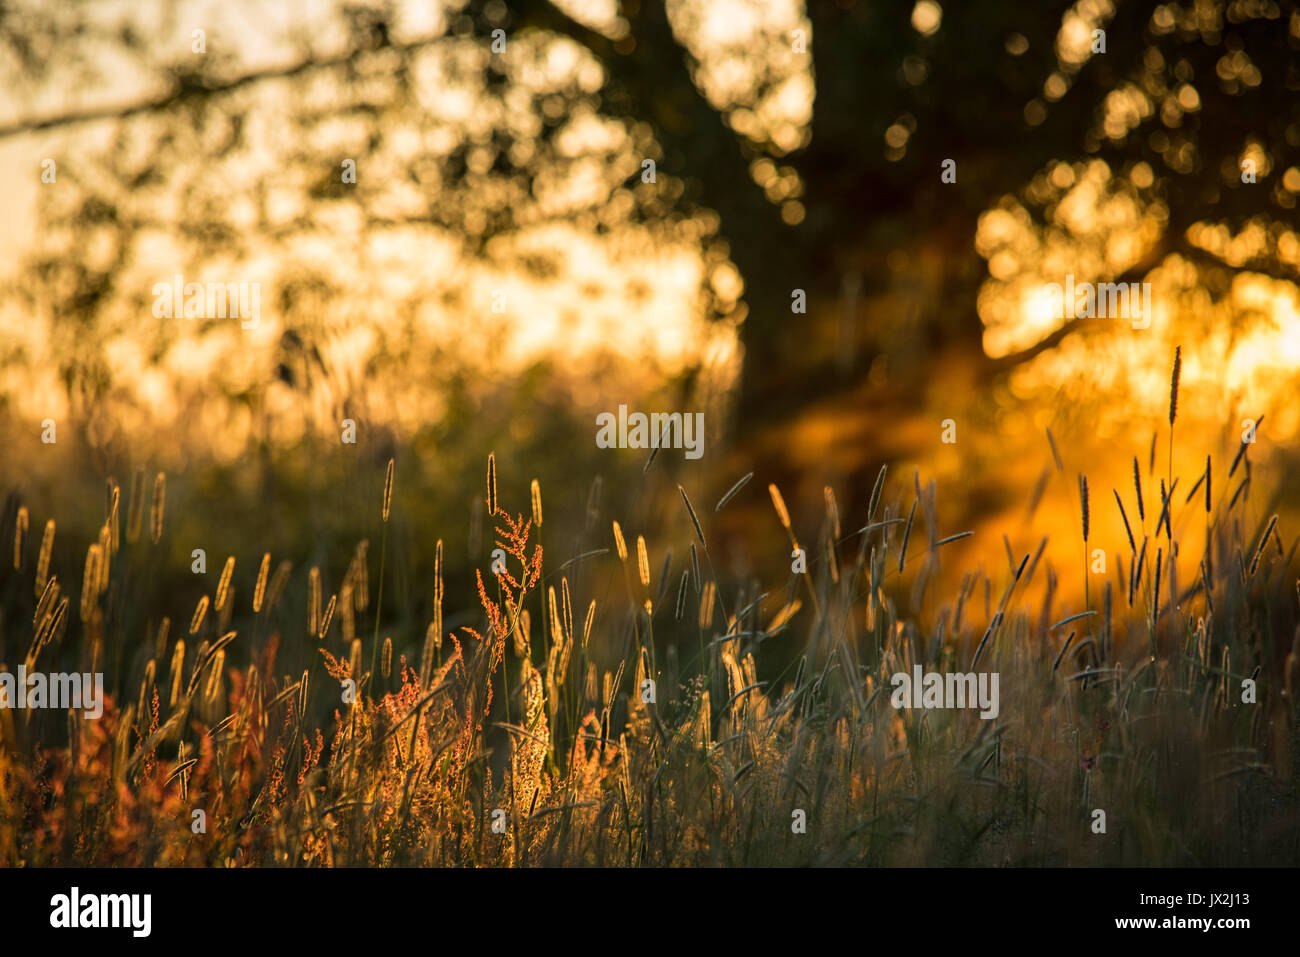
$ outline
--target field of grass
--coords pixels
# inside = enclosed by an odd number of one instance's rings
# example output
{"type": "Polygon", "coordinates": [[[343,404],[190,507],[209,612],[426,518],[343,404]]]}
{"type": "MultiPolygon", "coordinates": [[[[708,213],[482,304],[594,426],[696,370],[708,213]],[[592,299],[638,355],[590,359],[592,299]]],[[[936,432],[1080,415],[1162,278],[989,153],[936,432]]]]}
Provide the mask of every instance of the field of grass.
{"type": "Polygon", "coordinates": [[[63,531],[11,495],[3,521],[13,539],[0,575],[0,670],[105,672],[110,695],[102,716],[0,709],[0,865],[272,866],[821,865],[1295,865],[1300,862],[1300,609],[1293,530],[1247,518],[1253,465],[1246,444],[1232,462],[1207,461],[1205,474],[1159,476],[1163,462],[1133,460],[1131,486],[1104,489],[1052,466],[1077,492],[1079,564],[1072,572],[964,534],[937,534],[944,503],[883,467],[868,502],[839,503],[829,486],[817,536],[800,536],[777,487],[754,474],[711,502],[674,483],[671,503],[692,541],[675,556],[619,524],[583,479],[562,490],[500,478],[490,458],[477,519],[485,561],[470,568],[432,535],[389,536],[403,508],[401,453],[373,478],[372,534],[314,565],[262,551],[208,557],[210,592],[186,609],[155,583],[177,505],[162,473],[108,485],[102,529],[75,568],[54,545],[63,531]],[[769,582],[717,576],[715,517],[759,497],[808,568],[769,582]],[[895,708],[892,675],[924,671],[999,675],[999,711],[895,708]],[[1126,535],[1107,575],[1088,572],[1100,509],[1121,511],[1126,535]],[[958,541],[989,558],[944,596],[928,581],[958,541]],[[1054,596],[1058,574],[1087,579],[1085,611],[1066,611],[1054,596]]]}

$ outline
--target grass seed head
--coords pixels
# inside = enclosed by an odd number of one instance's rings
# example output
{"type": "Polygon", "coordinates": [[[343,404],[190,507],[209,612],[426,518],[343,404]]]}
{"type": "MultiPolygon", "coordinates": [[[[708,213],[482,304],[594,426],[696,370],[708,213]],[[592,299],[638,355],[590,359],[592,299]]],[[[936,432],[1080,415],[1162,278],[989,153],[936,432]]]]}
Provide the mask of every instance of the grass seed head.
{"type": "Polygon", "coordinates": [[[150,515],[151,536],[153,544],[157,545],[160,541],[163,533],[166,491],[166,480],[165,473],[159,472],[155,478],[150,515]]]}
{"type": "Polygon", "coordinates": [[[381,518],[384,523],[388,523],[390,515],[394,480],[395,460],[390,458],[387,464],[381,511],[381,518]]]}

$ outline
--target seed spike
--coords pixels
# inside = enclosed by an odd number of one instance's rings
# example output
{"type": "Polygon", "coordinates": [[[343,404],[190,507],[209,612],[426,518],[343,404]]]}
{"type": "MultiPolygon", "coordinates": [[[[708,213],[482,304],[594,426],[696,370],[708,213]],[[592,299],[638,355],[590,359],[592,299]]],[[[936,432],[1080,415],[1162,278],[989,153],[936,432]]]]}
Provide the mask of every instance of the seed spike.
{"type": "Polygon", "coordinates": [[[265,596],[270,564],[271,553],[267,552],[263,556],[255,586],[253,600],[253,609],[255,614],[261,612],[265,596]]]}
{"type": "Polygon", "coordinates": [[[1057,446],[1050,428],[1046,428],[1046,434],[1048,439],[1055,465],[1058,471],[1063,471],[1063,463],[1057,446]]]}
{"type": "Polygon", "coordinates": [[[1079,485],[1081,504],[1082,516],[1082,527],[1083,539],[1085,543],[1089,540],[1090,522],[1089,499],[1088,485],[1086,476],[1079,474],[1079,485]]]}
{"type": "Polygon", "coordinates": [[[1136,546],[1129,522],[1121,500],[1116,489],[1112,489],[1118,508],[1119,508],[1127,536],[1130,542],[1131,553],[1136,554],[1136,546]]]}
{"type": "Polygon", "coordinates": [[[1211,456],[1207,454],[1205,476],[1205,510],[1208,516],[1211,510],[1211,456]]]}
{"type": "Polygon", "coordinates": [[[38,595],[43,592],[49,579],[49,568],[55,531],[55,523],[54,519],[48,519],[45,527],[37,563],[35,589],[38,595]]]}
{"type": "Polygon", "coordinates": [[[382,520],[385,524],[389,521],[394,480],[395,459],[389,458],[387,465],[383,495],[381,514],[382,520]]]}
{"type": "Polygon", "coordinates": [[[903,540],[899,558],[899,572],[902,573],[905,561],[912,524],[919,499],[914,499],[905,528],[903,540]]]}
{"type": "Polygon", "coordinates": [[[13,567],[16,572],[21,570],[23,557],[29,524],[29,515],[28,510],[24,505],[18,508],[15,524],[13,567]]]}
{"type": "Polygon", "coordinates": [[[879,501],[887,471],[887,464],[882,464],[872,491],[869,503],[868,514],[868,525],[872,521],[879,501]]]}
{"type": "MultiPolygon", "coordinates": [[[[1243,439],[1228,473],[1228,478],[1232,477],[1246,452],[1250,443],[1243,439]]],[[[1264,417],[1262,414],[1254,423],[1250,431],[1252,435],[1256,434],[1264,417]]]]}
{"type": "Polygon", "coordinates": [[[1171,376],[1170,392],[1169,421],[1171,428],[1174,424],[1177,413],[1177,403],[1181,369],[1181,346],[1177,346],[1175,354],[1171,376]]]}
{"type": "Polygon", "coordinates": [[[231,581],[235,565],[235,556],[229,556],[224,565],[219,581],[216,593],[215,604],[215,609],[221,612],[229,598],[231,581]]]}
{"type": "Polygon", "coordinates": [[[328,604],[321,620],[318,636],[319,640],[324,641],[330,626],[333,614],[335,610],[338,596],[336,594],[331,596],[328,604]]]}
{"type": "Polygon", "coordinates": [[[596,608],[596,599],[591,599],[584,623],[583,632],[583,648],[585,649],[590,638],[592,627],[593,627],[596,608]]]}
{"type": "Polygon", "coordinates": [[[199,631],[204,621],[209,604],[209,598],[205,593],[200,599],[197,605],[190,624],[189,635],[195,635],[199,631]]]}
{"type": "Polygon", "coordinates": [[[158,472],[155,481],[151,506],[151,536],[153,544],[157,545],[161,539],[163,531],[165,504],[166,481],[165,472],[158,472]]]}
{"type": "Polygon", "coordinates": [[[678,488],[700,542],[701,546],[707,549],[707,546],[704,535],[695,511],[684,488],[679,483],[678,488]]]}
{"type": "Polygon", "coordinates": [[[648,552],[644,537],[641,535],[637,535],[637,552],[639,577],[642,585],[648,587],[650,583],[650,578],[648,552]]]}
{"type": "Polygon", "coordinates": [[[1138,459],[1134,455],[1133,464],[1133,476],[1140,521],[1145,523],[1145,514],[1138,459]]]}
{"type": "Polygon", "coordinates": [[[723,496],[719,501],[715,507],[715,512],[719,511],[724,507],[741,491],[755,474],[751,471],[734,484],[723,496]]]}
{"type": "Polygon", "coordinates": [[[779,520],[782,526],[788,531],[791,527],[791,523],[788,511],[782,496],[777,486],[774,483],[769,485],[769,493],[779,520]]]}

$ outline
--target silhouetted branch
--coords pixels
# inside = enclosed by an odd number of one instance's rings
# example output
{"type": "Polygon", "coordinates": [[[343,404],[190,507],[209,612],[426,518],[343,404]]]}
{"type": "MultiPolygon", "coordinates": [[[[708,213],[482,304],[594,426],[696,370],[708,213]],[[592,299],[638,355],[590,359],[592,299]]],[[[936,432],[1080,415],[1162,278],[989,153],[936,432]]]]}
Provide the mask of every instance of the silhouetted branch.
{"type": "Polygon", "coordinates": [[[94,107],[45,117],[21,120],[0,127],[0,140],[18,135],[107,120],[118,120],[151,113],[159,113],[198,99],[215,98],[267,81],[289,79],[317,71],[355,64],[363,57],[379,48],[391,49],[406,54],[417,52],[446,38],[440,34],[405,44],[386,43],[380,47],[357,47],[344,54],[328,59],[306,59],[288,66],[254,71],[230,80],[211,82],[189,73],[174,73],[167,92],[131,103],[94,107]]]}

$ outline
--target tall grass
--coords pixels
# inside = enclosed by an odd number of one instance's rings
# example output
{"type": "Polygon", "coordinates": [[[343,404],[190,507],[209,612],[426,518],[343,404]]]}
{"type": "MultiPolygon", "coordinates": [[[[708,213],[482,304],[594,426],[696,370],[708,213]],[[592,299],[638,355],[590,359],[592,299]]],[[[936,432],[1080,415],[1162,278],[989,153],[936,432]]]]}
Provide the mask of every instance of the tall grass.
{"type": "MultiPolygon", "coordinates": [[[[59,670],[141,666],[97,720],[0,709],[0,863],[7,865],[760,865],[764,864],[1145,865],[1297,864],[1300,860],[1300,638],[1295,549],[1284,549],[1277,515],[1257,529],[1247,526],[1244,485],[1212,506],[1207,457],[1204,501],[1175,500],[1172,458],[1151,555],[1138,465],[1134,457],[1135,528],[1119,489],[1112,489],[1131,553],[1082,613],[1061,615],[1041,546],[996,574],[972,567],[947,599],[931,587],[943,548],[974,533],[938,534],[943,508],[919,486],[892,502],[882,466],[857,531],[831,489],[806,572],[766,585],[718,578],[708,544],[717,540],[691,502],[706,490],[677,485],[691,555],[652,574],[653,540],[637,532],[635,574],[621,523],[597,525],[595,488],[579,524],[601,538],[542,546],[540,485],[499,491],[496,456],[488,461],[486,509],[506,566],[476,569],[476,594],[445,597],[443,542],[424,536],[434,557],[432,620],[408,634],[379,635],[389,522],[400,514],[389,460],[381,500],[380,598],[369,608],[366,542],[358,543],[340,589],[322,606],[327,569],[312,565],[300,596],[288,587],[290,562],[226,560],[212,607],[204,594],[185,632],[170,639],[167,616],[156,633],[134,640],[120,626],[147,552],[163,539],[164,476],[153,484],[149,540],[137,541],[146,487],[140,472],[131,485],[125,546],[113,532],[118,503],[86,555],[78,625],[70,624],[51,557],[54,522],[49,520],[35,564],[27,554],[27,510],[15,521],[14,568],[4,567],[0,661],[59,670]],[[991,721],[970,710],[895,710],[889,678],[918,664],[928,671],[988,670],[1000,674],[1000,715],[991,721]],[[1180,554],[1178,530],[1187,514],[1201,514],[1208,530],[1200,558],[1180,554]],[[248,614],[229,625],[240,592],[236,568],[255,568],[248,614]],[[277,656],[296,641],[317,663],[285,676],[277,656]],[[277,603],[306,608],[306,630],[274,627],[277,603]],[[364,671],[356,616],[374,613],[370,668],[364,671]],[[1040,605],[1026,599],[1039,569],[1050,580],[1040,605]],[[1177,584],[1178,565],[1198,567],[1191,586],[1177,584]],[[623,591],[599,588],[621,565],[623,591]],[[806,833],[791,830],[793,812],[806,813],[806,833]],[[1106,833],[1092,831],[1096,810],[1106,810],[1106,833]],[[193,810],[205,811],[206,831],[195,833],[193,810]],[[910,582],[915,614],[900,612],[910,582]],[[919,509],[930,534],[912,533],[919,509]]],[[[776,520],[793,550],[801,550],[797,524],[778,487],[768,485],[776,520]]],[[[1078,477],[1084,550],[1097,541],[1085,476],[1078,477]]],[[[714,515],[744,495],[747,474],[720,496],[714,515]]],[[[1178,374],[1176,358],[1170,404],[1171,452],[1178,374]]]]}

